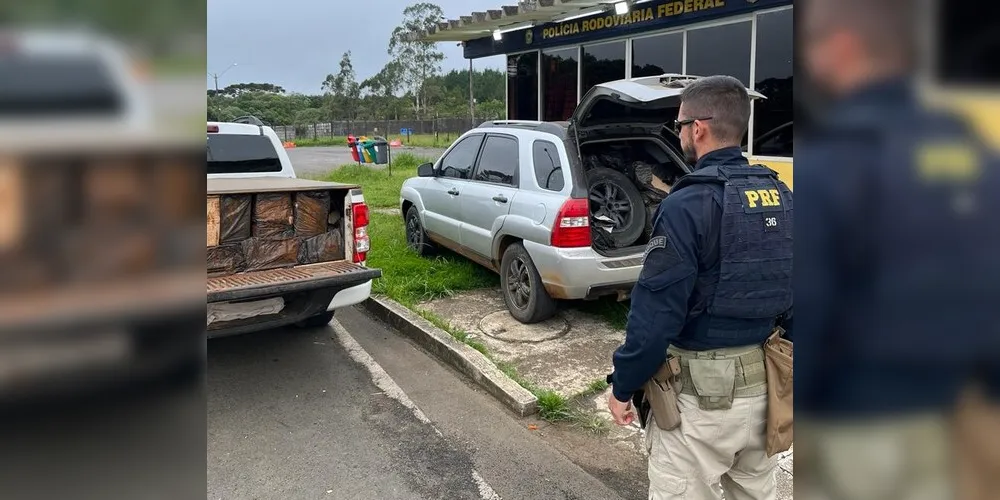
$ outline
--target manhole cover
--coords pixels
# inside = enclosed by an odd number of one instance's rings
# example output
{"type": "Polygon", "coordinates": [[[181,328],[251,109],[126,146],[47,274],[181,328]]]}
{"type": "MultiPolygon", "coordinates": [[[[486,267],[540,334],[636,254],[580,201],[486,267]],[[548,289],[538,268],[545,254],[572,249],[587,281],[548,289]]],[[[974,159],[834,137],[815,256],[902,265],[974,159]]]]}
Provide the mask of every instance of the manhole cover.
{"type": "Polygon", "coordinates": [[[567,321],[562,317],[558,315],[546,321],[529,325],[521,323],[512,317],[507,310],[501,310],[488,315],[480,321],[479,328],[485,334],[496,339],[511,342],[524,342],[535,343],[555,339],[565,334],[569,328],[567,321]]]}

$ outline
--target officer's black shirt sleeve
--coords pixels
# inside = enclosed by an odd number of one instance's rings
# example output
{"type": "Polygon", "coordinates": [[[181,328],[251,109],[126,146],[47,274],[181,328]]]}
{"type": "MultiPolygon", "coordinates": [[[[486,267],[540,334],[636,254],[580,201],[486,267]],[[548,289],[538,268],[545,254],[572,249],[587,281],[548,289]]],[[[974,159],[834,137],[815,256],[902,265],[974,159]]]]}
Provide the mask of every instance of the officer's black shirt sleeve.
{"type": "Polygon", "coordinates": [[[652,236],[645,252],[643,266],[638,281],[633,290],[624,343],[613,355],[613,394],[618,401],[626,402],[658,369],[665,360],[667,347],[681,332],[688,314],[688,304],[697,281],[700,258],[708,235],[718,230],[710,225],[721,213],[713,215],[712,211],[715,206],[710,186],[692,186],[670,194],[659,207],[652,236]]]}

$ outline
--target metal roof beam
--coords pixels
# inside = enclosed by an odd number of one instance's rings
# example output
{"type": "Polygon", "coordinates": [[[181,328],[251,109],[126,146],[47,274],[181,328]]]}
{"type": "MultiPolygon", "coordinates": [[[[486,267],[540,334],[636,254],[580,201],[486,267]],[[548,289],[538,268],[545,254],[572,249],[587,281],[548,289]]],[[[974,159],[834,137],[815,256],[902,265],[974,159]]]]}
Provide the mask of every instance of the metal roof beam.
{"type": "Polygon", "coordinates": [[[421,35],[421,39],[432,41],[461,41],[488,36],[492,31],[528,23],[539,24],[551,22],[556,19],[576,15],[600,6],[612,7],[614,1],[608,0],[524,0],[515,5],[505,5],[498,9],[491,9],[484,12],[474,12],[470,15],[438,23],[438,26],[421,35]]]}

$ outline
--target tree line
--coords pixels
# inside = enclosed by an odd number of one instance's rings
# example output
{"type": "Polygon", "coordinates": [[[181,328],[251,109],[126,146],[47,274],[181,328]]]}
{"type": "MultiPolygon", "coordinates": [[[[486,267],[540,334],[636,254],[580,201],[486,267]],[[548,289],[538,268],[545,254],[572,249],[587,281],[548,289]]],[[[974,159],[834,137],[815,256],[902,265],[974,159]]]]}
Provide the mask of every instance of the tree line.
{"type": "MultiPolygon", "coordinates": [[[[350,50],[343,54],[334,73],[328,74],[321,84],[322,94],[308,95],[287,92],[279,86],[268,83],[238,83],[219,90],[208,90],[208,120],[213,121],[227,121],[243,115],[254,115],[270,125],[304,125],[332,121],[424,119],[439,117],[469,117],[469,70],[454,70],[442,75],[441,66],[444,56],[435,43],[418,40],[418,33],[431,27],[444,18],[441,8],[431,3],[418,3],[403,9],[404,21],[391,33],[387,49],[389,60],[378,73],[359,82],[353,67],[350,50]]],[[[502,70],[485,69],[473,71],[473,93],[475,97],[475,119],[500,119],[505,113],[505,74],[502,70]]]]}

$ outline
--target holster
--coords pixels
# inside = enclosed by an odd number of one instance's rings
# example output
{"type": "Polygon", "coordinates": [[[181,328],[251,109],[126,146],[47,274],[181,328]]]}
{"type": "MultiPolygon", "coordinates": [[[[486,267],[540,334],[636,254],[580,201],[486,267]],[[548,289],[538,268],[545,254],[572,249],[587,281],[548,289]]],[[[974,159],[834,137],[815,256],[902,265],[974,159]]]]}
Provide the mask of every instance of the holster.
{"type": "Polygon", "coordinates": [[[681,366],[678,358],[669,354],[667,359],[654,376],[644,385],[644,393],[651,409],[652,418],[661,430],[669,431],[677,428],[681,423],[681,416],[678,404],[678,395],[680,391],[680,380],[681,366]]]}

